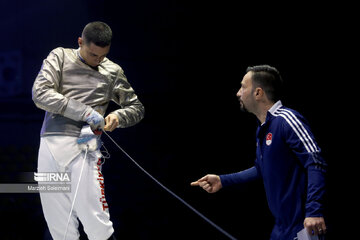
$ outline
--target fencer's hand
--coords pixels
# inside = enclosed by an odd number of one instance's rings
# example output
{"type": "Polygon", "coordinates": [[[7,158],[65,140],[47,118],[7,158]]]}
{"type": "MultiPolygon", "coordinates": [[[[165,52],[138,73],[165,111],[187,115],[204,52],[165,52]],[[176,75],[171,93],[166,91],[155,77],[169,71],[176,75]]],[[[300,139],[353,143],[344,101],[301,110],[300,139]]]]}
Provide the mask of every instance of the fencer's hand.
{"type": "Polygon", "coordinates": [[[92,109],[87,115],[86,114],[85,120],[91,127],[92,130],[101,129],[103,129],[105,124],[104,119],[102,115],[96,111],[92,109]]]}
{"type": "Polygon", "coordinates": [[[326,228],[325,221],[323,217],[306,217],[304,221],[304,226],[307,230],[310,235],[318,235],[325,234],[326,232],[326,228]]]}
{"type": "Polygon", "coordinates": [[[196,181],[191,183],[191,186],[198,186],[202,188],[209,193],[214,193],[220,190],[222,187],[221,181],[219,176],[214,174],[209,174],[205,176],[196,181]]]}
{"type": "Polygon", "coordinates": [[[109,131],[111,132],[119,126],[119,120],[117,115],[113,114],[109,114],[105,119],[105,124],[104,129],[105,131],[109,131]]]}

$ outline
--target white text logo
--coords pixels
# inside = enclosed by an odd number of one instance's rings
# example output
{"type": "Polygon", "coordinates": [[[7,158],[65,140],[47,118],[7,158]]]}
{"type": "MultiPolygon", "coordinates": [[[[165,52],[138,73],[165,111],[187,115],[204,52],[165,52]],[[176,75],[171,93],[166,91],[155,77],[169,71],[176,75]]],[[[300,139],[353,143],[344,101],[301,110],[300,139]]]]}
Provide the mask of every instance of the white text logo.
{"type": "Polygon", "coordinates": [[[38,182],[70,182],[70,173],[66,172],[56,172],[42,173],[38,173],[34,172],[34,180],[38,182]]]}

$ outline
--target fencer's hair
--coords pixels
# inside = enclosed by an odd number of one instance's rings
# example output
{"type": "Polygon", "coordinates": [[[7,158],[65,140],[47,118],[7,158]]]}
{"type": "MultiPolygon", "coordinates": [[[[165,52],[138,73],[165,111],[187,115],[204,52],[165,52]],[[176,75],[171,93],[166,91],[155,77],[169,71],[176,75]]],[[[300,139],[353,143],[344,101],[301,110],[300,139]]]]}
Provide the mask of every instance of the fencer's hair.
{"type": "Polygon", "coordinates": [[[90,44],[91,42],[100,47],[105,47],[110,45],[111,44],[112,36],[112,31],[111,29],[106,23],[98,21],[94,21],[96,22],[91,22],[87,24],[84,28],[82,32],[82,37],[85,42],[85,44],[90,44]]]}
{"type": "Polygon", "coordinates": [[[283,91],[283,80],[278,70],[274,67],[267,65],[258,65],[256,66],[250,66],[246,69],[246,73],[251,72],[252,72],[253,89],[257,88],[258,87],[262,88],[266,94],[267,98],[271,101],[274,102],[278,101],[282,97],[283,91]]]}

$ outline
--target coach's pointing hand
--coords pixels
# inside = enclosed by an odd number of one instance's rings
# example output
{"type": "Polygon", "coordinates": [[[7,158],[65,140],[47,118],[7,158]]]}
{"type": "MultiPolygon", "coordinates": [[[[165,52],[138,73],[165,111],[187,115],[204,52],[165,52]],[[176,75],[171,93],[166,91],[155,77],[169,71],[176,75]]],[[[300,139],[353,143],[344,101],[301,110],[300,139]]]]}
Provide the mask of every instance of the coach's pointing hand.
{"type": "Polygon", "coordinates": [[[202,188],[209,193],[214,193],[220,190],[222,187],[221,181],[219,175],[209,174],[196,181],[191,183],[191,186],[198,186],[202,188]]]}

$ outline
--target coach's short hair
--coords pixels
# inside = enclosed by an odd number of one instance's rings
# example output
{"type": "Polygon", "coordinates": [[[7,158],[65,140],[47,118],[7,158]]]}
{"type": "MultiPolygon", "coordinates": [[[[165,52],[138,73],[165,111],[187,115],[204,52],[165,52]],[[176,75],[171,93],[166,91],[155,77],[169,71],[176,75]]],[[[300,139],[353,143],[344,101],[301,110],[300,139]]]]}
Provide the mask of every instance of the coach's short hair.
{"type": "Polygon", "coordinates": [[[90,44],[91,42],[100,47],[105,47],[110,45],[111,44],[112,36],[112,31],[111,29],[106,23],[98,21],[94,21],[96,22],[91,22],[87,24],[84,28],[82,33],[82,37],[85,42],[85,44],[90,44]]]}
{"type": "Polygon", "coordinates": [[[253,88],[260,87],[265,91],[266,95],[270,101],[274,102],[279,101],[283,93],[283,81],[281,76],[278,70],[274,67],[267,65],[258,65],[256,66],[250,66],[246,69],[246,73],[251,72],[252,72],[253,88]]]}

